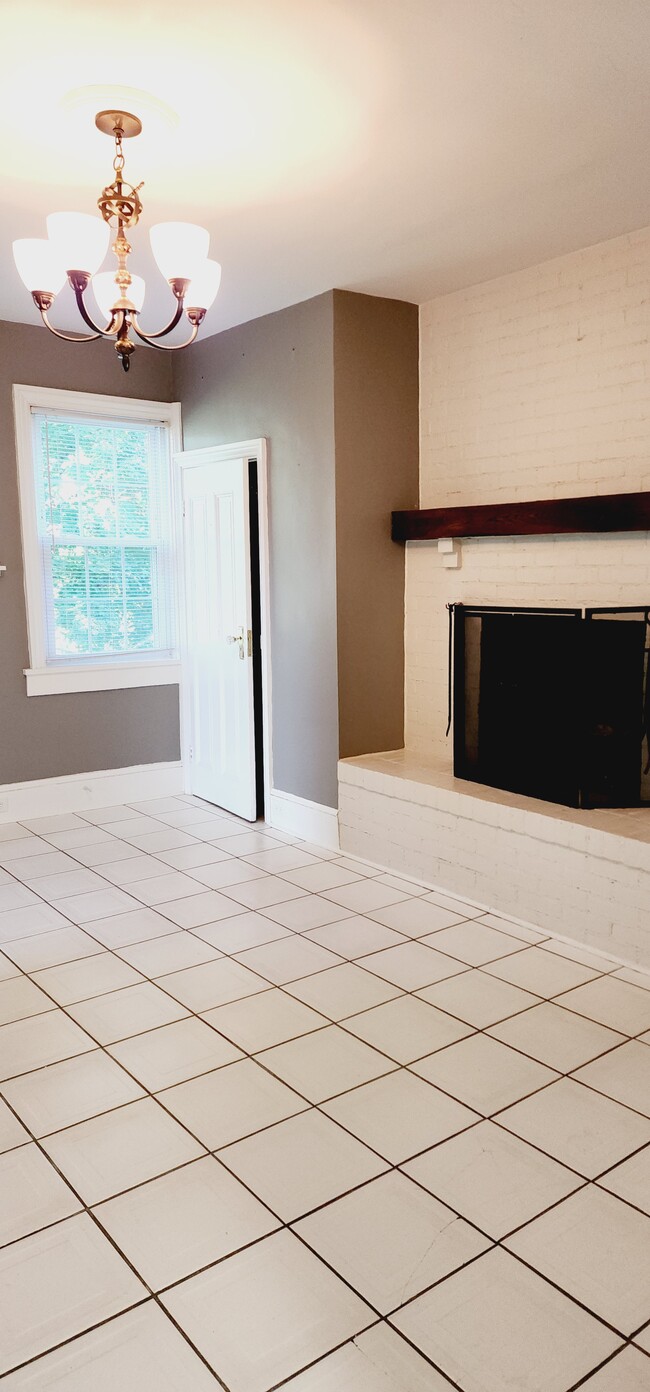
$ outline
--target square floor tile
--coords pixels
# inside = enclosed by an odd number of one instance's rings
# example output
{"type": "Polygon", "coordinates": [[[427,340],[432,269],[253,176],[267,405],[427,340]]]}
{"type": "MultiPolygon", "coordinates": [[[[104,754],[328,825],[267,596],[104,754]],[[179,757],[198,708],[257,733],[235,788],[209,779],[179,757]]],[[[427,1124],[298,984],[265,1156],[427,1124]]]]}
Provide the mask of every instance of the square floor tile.
{"type": "Polygon", "coordinates": [[[446,1096],[409,1072],[400,1070],[326,1103],[323,1110],[390,1162],[396,1164],[466,1128],[478,1120],[477,1114],[446,1096]]]}
{"type": "Polygon", "coordinates": [[[8,1151],[0,1157],[0,1246],[13,1242],[79,1211],[82,1205],[35,1144],[8,1151]]]}
{"type": "Polygon", "coordinates": [[[318,1103],[395,1069],[395,1064],[385,1056],[334,1026],[325,1029],[275,1047],[264,1052],[258,1060],[312,1103],[318,1103]]]}
{"type": "Polygon", "coordinates": [[[621,1103],[650,1116],[650,1050],[640,1042],[632,1041],[580,1069],[574,1076],[580,1081],[621,1103]]]}
{"type": "Polygon", "coordinates": [[[541,943],[548,935],[535,930],[526,925],[493,913],[486,912],[481,914],[480,921],[495,929],[519,938],[530,943],[541,943]]]}
{"type": "Polygon", "coordinates": [[[205,1157],[101,1205],[96,1209],[97,1217],[146,1282],[156,1291],[189,1275],[271,1232],[279,1226],[277,1219],[213,1157],[205,1157]]]}
{"type": "Polygon", "coordinates": [[[37,837],[28,835],[23,832],[22,836],[9,837],[9,839],[2,839],[0,843],[0,864],[11,868],[11,861],[29,858],[48,853],[51,848],[47,841],[37,837]]]}
{"type": "Polygon", "coordinates": [[[385,1392],[450,1392],[450,1384],[390,1327],[383,1323],[379,1323],[283,1385],[286,1392],[385,1392]]]}
{"type": "Polygon", "coordinates": [[[213,1376],[172,1323],[153,1301],[148,1302],[96,1328],[8,1377],[5,1384],[6,1392],[90,1392],[179,1392],[215,1392],[216,1384],[213,1376]]]}
{"type": "Polygon", "coordinates": [[[7,957],[0,952],[0,981],[3,981],[20,976],[20,969],[7,957]]]}
{"type": "Polygon", "coordinates": [[[222,1150],[219,1157],[264,1202],[287,1223],[376,1176],[386,1169],[386,1162],[315,1109],[302,1113],[222,1150]]]}
{"type": "Polygon", "coordinates": [[[325,890],[337,888],[351,883],[361,877],[330,862],[325,861],[302,869],[285,872],[286,880],[312,894],[318,894],[325,890]]]}
{"type": "Polygon", "coordinates": [[[405,1171],[445,1203],[494,1239],[499,1239],[575,1190],[582,1182],[574,1173],[492,1123],[486,1121],[429,1150],[404,1166],[405,1171]]]}
{"type": "Polygon", "coordinates": [[[558,1078],[557,1073],[482,1034],[476,1034],[413,1065],[413,1070],[427,1080],[487,1117],[558,1078]]]}
{"type": "Polygon", "coordinates": [[[162,1301],[225,1383],[239,1392],[265,1392],[373,1322],[373,1312],[293,1236],[284,1231],[198,1275],[167,1293],[162,1301]]]}
{"type": "Polygon", "coordinates": [[[623,1036],[563,1009],[559,1003],[545,1002],[528,1011],[491,1027],[490,1035],[561,1072],[568,1072],[610,1050],[623,1041],[623,1036]]]}
{"type": "Polygon", "coordinates": [[[178,1020],[188,1013],[185,1008],[150,981],[68,1006],[69,1013],[99,1044],[106,1045],[178,1020]]]}
{"type": "Polygon", "coordinates": [[[143,1094],[141,1087],[110,1058],[100,1050],[94,1051],[32,1072],[2,1085],[5,1095],[36,1137],[40,1137],[72,1125],[140,1098],[143,1094]]]}
{"type": "Polygon", "coordinates": [[[647,1392],[649,1371],[647,1358],[632,1346],[628,1346],[601,1369],[581,1385],[581,1392],[647,1392]]]}
{"type": "Polygon", "coordinates": [[[195,1012],[201,1012],[222,1004],[268,989],[269,983],[238,962],[224,957],[214,961],[164,976],[164,990],[195,1012]]]}
{"type": "Polygon", "coordinates": [[[459,1040],[470,1033],[470,1028],[427,1003],[409,995],[401,995],[385,1003],[345,1019],[345,1029],[402,1064],[407,1064],[459,1040]]]}
{"type": "Polygon", "coordinates": [[[569,1079],[562,1079],[542,1091],[516,1104],[498,1117],[501,1124],[588,1178],[593,1178],[650,1141],[650,1121],[569,1079]]]}
{"type": "Polygon", "coordinates": [[[613,1351],[619,1341],[612,1332],[506,1253],[495,1249],[419,1298],[394,1317],[394,1323],[465,1392],[496,1392],[508,1388],[537,1392],[564,1392],[613,1351]]]}
{"type": "Polygon", "coordinates": [[[275,985],[280,985],[294,981],[340,963],[339,957],[306,938],[293,933],[291,937],[265,944],[237,955],[237,959],[245,966],[260,974],[275,985]]]}
{"type": "Polygon", "coordinates": [[[33,880],[33,887],[38,890],[40,897],[57,906],[60,899],[70,898],[71,895],[88,894],[96,889],[105,889],[110,888],[99,874],[95,874],[95,870],[65,870],[60,874],[48,874],[39,878],[38,884],[33,880]]]}
{"type": "Polygon", "coordinates": [[[119,840],[101,828],[86,823],[73,829],[56,832],[51,832],[46,834],[45,840],[60,849],[74,849],[93,844],[112,844],[119,847],[119,840]]]}
{"type": "Polygon", "coordinates": [[[477,970],[467,970],[461,975],[435,984],[420,992],[422,998],[479,1029],[483,1029],[538,1003],[538,999],[529,993],[477,970]]]}
{"type": "Polygon", "coordinates": [[[96,919],[103,919],[114,914],[120,914],[138,908],[137,902],[131,895],[116,887],[107,887],[103,889],[62,898],[56,901],[58,910],[77,925],[90,924],[96,919]]]}
{"type": "MultiPolygon", "coordinates": [[[[346,857],[334,852],[328,852],[327,854],[332,860],[334,864],[359,875],[360,876],[370,878],[379,876],[381,871],[379,866],[375,866],[351,856],[346,857]]],[[[322,858],[326,858],[324,852],[322,858]]]]}
{"type": "Polygon", "coordinates": [[[130,843],[139,850],[146,853],[155,854],[161,851],[166,851],[189,847],[195,844],[195,839],[183,832],[172,828],[162,830],[146,832],[140,835],[130,837],[130,843]]]}
{"type": "Polygon", "coordinates": [[[424,897],[426,893],[426,885],[387,872],[377,875],[376,882],[392,889],[397,889],[405,894],[416,897],[420,896],[424,897]]]}
{"type": "MultiPolygon", "coordinates": [[[[371,915],[374,920],[411,937],[417,938],[433,932],[444,930],[462,922],[462,915],[456,912],[450,911],[421,898],[415,899],[411,896],[397,904],[371,911],[371,915]]],[[[379,881],[373,880],[372,887],[378,885],[379,881]]],[[[440,951],[447,950],[441,946],[440,951]]]]}
{"type": "Polygon", "coordinates": [[[297,1223],[294,1229],[307,1243],[380,1313],[387,1314],[428,1286],[446,1276],[488,1248],[490,1242],[403,1175],[392,1172],[376,1179],[297,1223]]]}
{"type": "Polygon", "coordinates": [[[23,976],[15,976],[0,983],[0,1026],[55,1009],[53,1001],[29,979],[23,976]]]}
{"type": "Polygon", "coordinates": [[[563,995],[560,1002],[562,1006],[612,1029],[628,1035],[636,1035],[650,1028],[650,993],[610,975],[596,979],[563,995]]]}
{"type": "Polygon", "coordinates": [[[526,946],[519,939],[500,933],[474,919],[430,934],[423,939],[428,945],[457,958],[467,965],[476,967],[504,959],[509,961],[512,954],[521,955],[526,946]]]}
{"type": "Polygon", "coordinates": [[[0,1333],[0,1371],[5,1371],[80,1333],[88,1326],[110,1317],[146,1296],[146,1290],[90,1218],[82,1213],[6,1248],[0,1254],[0,1278],[3,1290],[3,1327],[0,1333]]]}
{"type": "MultiPolygon", "coordinates": [[[[230,883],[227,887],[228,896],[251,910],[263,910],[272,905],[303,897],[307,892],[285,880],[262,871],[257,871],[261,878],[245,882],[230,883]]],[[[255,870],[254,866],[248,866],[249,871],[255,870]]],[[[247,862],[240,862],[241,866],[246,866],[247,862]]]]}
{"type": "Polygon", "coordinates": [[[296,932],[305,932],[352,916],[350,910],[334,904],[318,894],[307,894],[293,899],[268,906],[265,912],[270,919],[296,932]]]}
{"type": "Polygon", "coordinates": [[[94,1042],[85,1032],[58,1010],[52,1010],[47,1013],[4,1025],[0,1029],[0,1078],[8,1079],[88,1051],[95,1047],[94,1042]]]}
{"type": "Polygon", "coordinates": [[[237,915],[238,907],[232,899],[215,891],[202,891],[197,894],[192,894],[186,897],[159,904],[158,911],[182,928],[189,929],[237,915]]]}
{"type": "Polygon", "coordinates": [[[142,982],[142,976],[129,965],[110,953],[100,952],[95,955],[50,968],[35,974],[34,981],[60,1005],[65,1006],[142,982]]]}
{"type": "Polygon", "coordinates": [[[409,901],[409,897],[402,891],[395,890],[366,878],[335,889],[324,891],[324,897],[356,914],[371,913],[402,901],[409,901]]]}
{"type": "Polygon", "coordinates": [[[272,874],[279,874],[285,871],[301,868],[317,863],[319,857],[312,855],[292,846],[283,847],[252,854],[246,858],[251,864],[272,874]]]}
{"type": "Polygon", "coordinates": [[[235,856],[239,857],[266,850],[277,849],[283,844],[281,840],[262,832],[251,831],[245,832],[241,827],[238,834],[230,837],[224,837],[219,833],[214,834],[209,838],[235,856]]]}
{"type": "Polygon", "coordinates": [[[307,935],[311,940],[337,953],[346,960],[354,960],[389,947],[402,944],[406,941],[402,935],[360,915],[352,915],[344,920],[309,931],[307,935]]]}
{"type": "MultiPolygon", "coordinates": [[[[27,906],[32,903],[39,904],[39,896],[24,885],[11,880],[7,874],[6,880],[0,880],[0,913],[13,909],[27,906]]],[[[3,878],[7,872],[2,871],[3,878]]]]}
{"type": "Polygon", "coordinates": [[[24,971],[33,973],[49,967],[102,952],[102,945],[78,928],[70,926],[62,929],[7,944],[4,949],[6,955],[24,971]]]}
{"type": "Polygon", "coordinates": [[[171,867],[166,867],[155,857],[140,855],[136,852],[127,859],[102,864],[100,868],[102,877],[119,886],[125,886],[130,893],[130,884],[141,882],[148,878],[158,878],[172,872],[171,867]]]}
{"type": "Polygon", "coordinates": [[[28,1133],[4,1101],[0,1101],[0,1154],[29,1142],[30,1138],[28,1133]]]}
{"type": "Polygon", "coordinates": [[[111,1046],[110,1052],[149,1092],[156,1092],[230,1063],[241,1057],[241,1052],[202,1021],[192,1016],[136,1036],[111,1046]]]}
{"type": "Polygon", "coordinates": [[[198,884],[213,890],[229,889],[246,883],[263,881],[268,878],[265,872],[235,857],[206,866],[195,867],[191,872],[192,879],[198,884]]]}
{"type": "Polygon", "coordinates": [[[244,911],[241,905],[236,917],[225,918],[218,922],[201,926],[192,931],[194,935],[209,943],[223,953],[233,954],[245,951],[249,948],[291,936],[289,930],[258,913],[244,911]]]}
{"type": "Polygon", "coordinates": [[[8,910],[0,914],[0,942],[8,944],[17,939],[24,939],[36,935],[46,933],[54,929],[68,926],[68,922],[62,913],[48,904],[39,901],[25,907],[8,910]]]}
{"type": "Polygon", "coordinates": [[[346,962],[290,983],[286,988],[289,993],[333,1020],[338,1020],[396,997],[400,990],[357,965],[346,962]]]}
{"type": "Polygon", "coordinates": [[[127,859],[136,857],[141,853],[133,846],[108,836],[105,841],[98,843],[84,844],[73,849],[74,860],[88,867],[101,867],[105,864],[113,864],[118,861],[123,862],[127,859]]]}
{"type": "Polygon", "coordinates": [[[629,1335],[650,1317],[650,1218],[645,1218],[617,1198],[591,1185],[532,1222],[505,1244],[532,1266],[624,1334],[629,1335]]]}
{"type": "Polygon", "coordinates": [[[454,913],[459,915],[464,919],[484,916],[484,910],[480,907],[445,894],[441,891],[435,890],[424,894],[426,902],[433,903],[454,913]]]}
{"type": "Polygon", "coordinates": [[[175,925],[152,908],[142,907],[130,912],[125,912],[112,916],[95,920],[89,926],[89,931],[104,947],[115,949],[178,931],[175,925]]]}
{"type": "Polygon", "coordinates": [[[585,967],[568,959],[543,951],[537,947],[533,946],[490,965],[490,973],[536,994],[544,998],[552,997],[592,979],[595,973],[593,968],[585,967]]]}
{"type": "Polygon", "coordinates": [[[47,1153],[87,1204],[91,1205],[174,1168],[204,1153],[203,1148],[152,1099],[145,1098],[49,1136],[42,1143],[47,1153]]]}
{"type": "Polygon", "coordinates": [[[326,1026],[330,1021],[279,989],[270,989],[258,995],[233,1002],[204,1013],[204,1018],[219,1031],[247,1052],[254,1053],[326,1026]]]}
{"type": "Polygon", "coordinates": [[[161,862],[174,868],[188,872],[194,867],[225,861],[229,859],[228,853],[223,851],[219,848],[206,842],[196,842],[191,845],[164,851],[157,850],[154,855],[161,862]]]}
{"type": "Polygon", "coordinates": [[[168,902],[178,898],[184,898],[202,892],[201,885],[188,876],[170,869],[168,873],[159,874],[129,883],[128,892],[137,900],[149,906],[156,906],[164,902],[168,902]]]}
{"type": "Polygon", "coordinates": [[[566,958],[585,966],[592,967],[596,973],[607,973],[615,970],[621,964],[598,952],[592,952],[576,943],[549,936],[540,946],[541,950],[566,958]]]}
{"type": "Polygon", "coordinates": [[[213,1151],[306,1109],[308,1104],[293,1091],[252,1060],[246,1059],[177,1086],[161,1093],[161,1100],[165,1107],[195,1134],[213,1151]]]}
{"type": "Polygon", "coordinates": [[[79,870],[79,866],[76,860],[61,852],[50,849],[45,852],[42,846],[40,855],[13,859],[11,863],[11,875],[20,880],[27,882],[34,891],[38,892],[37,878],[65,872],[75,872],[79,870]]]}
{"type": "Polygon", "coordinates": [[[467,970],[462,963],[417,941],[408,941],[398,946],[365,956],[363,962],[365,968],[406,991],[417,990],[467,970]]]}
{"type": "Polygon", "coordinates": [[[615,1194],[650,1215],[650,1146],[648,1146],[605,1174],[599,1181],[600,1186],[615,1194]]]}
{"type": "Polygon", "coordinates": [[[119,949],[119,957],[130,964],[145,976],[154,978],[159,977],[216,960],[222,955],[209,944],[190,933],[178,932],[119,949]]]}

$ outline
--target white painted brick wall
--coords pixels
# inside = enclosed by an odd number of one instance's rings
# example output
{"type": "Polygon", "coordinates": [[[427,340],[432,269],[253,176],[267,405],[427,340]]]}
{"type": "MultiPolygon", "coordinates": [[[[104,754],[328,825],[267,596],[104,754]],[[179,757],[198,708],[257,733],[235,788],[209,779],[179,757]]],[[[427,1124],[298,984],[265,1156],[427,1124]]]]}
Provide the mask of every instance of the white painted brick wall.
{"type": "MultiPolygon", "coordinates": [[[[650,232],[649,228],[434,301],[421,307],[421,507],[650,489],[650,232]]],[[[435,543],[410,543],[407,548],[406,619],[406,742],[409,747],[451,760],[443,735],[446,721],[446,604],[451,601],[584,606],[650,603],[650,536],[641,535],[464,541],[461,571],[444,570],[435,543]]]]}

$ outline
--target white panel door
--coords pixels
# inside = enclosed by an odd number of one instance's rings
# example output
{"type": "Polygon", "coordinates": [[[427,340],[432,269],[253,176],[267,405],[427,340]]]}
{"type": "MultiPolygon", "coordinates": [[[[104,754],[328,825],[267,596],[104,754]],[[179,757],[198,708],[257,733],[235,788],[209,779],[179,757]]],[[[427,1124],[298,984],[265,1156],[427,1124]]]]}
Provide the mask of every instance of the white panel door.
{"type": "Polygon", "coordinates": [[[193,460],[191,452],[177,456],[182,480],[185,617],[185,633],[182,666],[182,695],[186,736],[189,746],[189,786],[192,793],[252,821],[256,815],[256,792],[248,469],[248,457],[224,458],[220,448],[211,463],[208,450],[200,450],[200,462],[193,460]]]}

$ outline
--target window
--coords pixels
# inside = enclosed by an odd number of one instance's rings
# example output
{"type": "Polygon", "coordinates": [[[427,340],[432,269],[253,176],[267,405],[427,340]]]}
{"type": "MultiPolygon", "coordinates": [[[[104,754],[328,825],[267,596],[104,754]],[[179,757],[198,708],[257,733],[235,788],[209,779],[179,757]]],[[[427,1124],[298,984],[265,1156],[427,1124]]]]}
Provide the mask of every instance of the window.
{"type": "Polygon", "coordinates": [[[180,448],[179,406],[18,386],[14,390],[30,657],[30,668],[26,671],[28,695],[167,683],[179,680],[176,628],[174,520],[171,451],[180,448]]]}

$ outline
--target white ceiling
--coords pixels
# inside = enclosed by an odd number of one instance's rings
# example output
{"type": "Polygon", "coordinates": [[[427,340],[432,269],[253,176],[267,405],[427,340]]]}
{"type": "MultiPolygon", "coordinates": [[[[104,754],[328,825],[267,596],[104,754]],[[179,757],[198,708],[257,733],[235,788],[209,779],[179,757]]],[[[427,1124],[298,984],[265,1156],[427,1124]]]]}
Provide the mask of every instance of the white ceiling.
{"type": "MultiPolygon", "coordinates": [[[[220,0],[152,0],[131,6],[99,0],[0,0],[4,126],[0,152],[3,205],[0,211],[0,318],[38,323],[38,316],[13,266],[10,245],[14,237],[43,235],[46,212],[69,208],[92,212],[102,185],[110,180],[112,146],[93,126],[93,111],[118,101],[120,86],[137,87],[149,96],[130,100],[145,122],[142,137],[125,145],[128,178],[145,181],[143,220],[133,234],[133,267],[149,279],[144,327],[158,327],[171,297],[148,255],[147,227],[159,219],[195,220],[211,228],[211,254],[223,264],[222,290],[202,332],[213,332],[335,287],[419,301],[650,224],[650,8],[645,0],[220,0]],[[168,103],[179,119],[168,119],[158,103],[168,103]]],[[[64,290],[51,317],[63,326],[74,324],[64,290]]]]}

